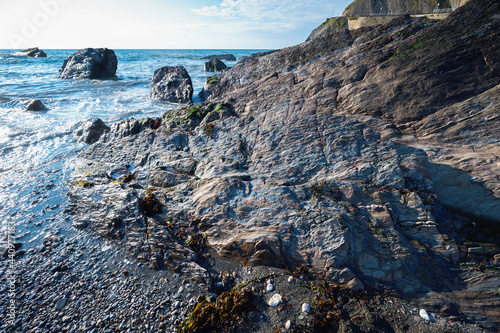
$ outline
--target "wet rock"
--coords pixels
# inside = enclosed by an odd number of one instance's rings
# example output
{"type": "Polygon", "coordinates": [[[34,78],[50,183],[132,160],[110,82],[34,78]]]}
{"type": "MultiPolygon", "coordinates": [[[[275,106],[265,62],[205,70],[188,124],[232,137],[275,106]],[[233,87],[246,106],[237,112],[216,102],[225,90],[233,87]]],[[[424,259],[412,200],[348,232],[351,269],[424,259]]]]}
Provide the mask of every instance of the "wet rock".
{"type": "Polygon", "coordinates": [[[26,54],[26,56],[34,58],[43,58],[47,57],[46,53],[42,50],[41,50],[37,47],[33,48],[30,48],[22,51],[20,52],[26,54]]]}
{"type": "Polygon", "coordinates": [[[222,61],[221,61],[217,59],[206,62],[204,65],[204,71],[207,72],[220,72],[228,68],[227,67],[222,61]]]}
{"type": "Polygon", "coordinates": [[[25,107],[26,111],[45,111],[49,109],[39,100],[35,99],[34,100],[30,100],[25,102],[25,107]]]}
{"type": "Polygon", "coordinates": [[[234,55],[230,54],[222,54],[218,55],[211,55],[200,58],[202,60],[219,60],[232,61],[236,61],[236,59],[234,55]]]}
{"type": "Polygon", "coordinates": [[[72,127],[72,131],[74,135],[79,139],[77,140],[88,144],[92,144],[99,140],[99,139],[104,133],[109,131],[110,129],[103,121],[97,118],[89,118],[91,119],[84,120],[79,122],[72,127]]]}
{"type": "Polygon", "coordinates": [[[303,303],[301,309],[302,312],[306,313],[310,313],[311,309],[309,304],[305,303],[303,303]]]}
{"type": "Polygon", "coordinates": [[[106,48],[100,48],[96,49],[90,48],[82,49],[76,52],[65,60],[60,71],[59,78],[64,79],[106,79],[113,78],[116,74],[118,61],[114,51],[106,48]]]}
{"type": "Polygon", "coordinates": [[[175,67],[167,66],[156,70],[154,73],[152,80],[152,90],[150,94],[150,98],[165,101],[177,103],[192,103],[193,88],[191,78],[186,70],[183,66],[177,66],[175,67]]]}

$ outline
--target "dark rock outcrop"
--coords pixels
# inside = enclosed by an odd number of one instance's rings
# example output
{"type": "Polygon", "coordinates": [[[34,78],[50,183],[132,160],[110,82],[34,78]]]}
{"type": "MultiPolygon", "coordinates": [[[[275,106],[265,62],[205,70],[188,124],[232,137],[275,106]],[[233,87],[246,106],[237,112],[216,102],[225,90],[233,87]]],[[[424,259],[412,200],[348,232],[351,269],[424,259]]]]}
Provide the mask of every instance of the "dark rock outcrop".
{"type": "Polygon", "coordinates": [[[227,67],[222,61],[221,61],[217,59],[206,62],[204,65],[204,71],[207,72],[220,72],[228,68],[227,67]]]}
{"type": "Polygon", "coordinates": [[[37,47],[33,48],[31,48],[21,51],[21,53],[25,53],[27,55],[25,56],[36,58],[42,58],[47,57],[46,53],[42,50],[41,50],[37,47]]]}
{"type": "MultiPolygon", "coordinates": [[[[494,0],[473,0],[439,23],[422,18],[401,17],[383,26],[333,33],[290,48],[249,57],[221,74],[205,104],[169,111],[159,119],[131,120],[111,125],[111,131],[79,155],[86,169],[91,161],[93,170],[86,177],[97,186],[89,189],[71,187],[71,207],[75,221],[91,221],[88,226],[104,236],[118,239],[132,254],[154,267],[168,267],[196,276],[207,276],[199,254],[187,245],[193,238],[205,237],[218,254],[251,265],[305,267],[338,284],[359,290],[365,286],[381,286],[415,298],[434,294],[447,299],[442,311],[456,312],[456,318],[471,318],[488,328],[498,322],[497,295],[488,288],[500,281],[491,271],[465,271],[459,264],[467,260],[477,267],[494,267],[498,248],[487,254],[467,242],[468,237],[497,237],[499,228],[500,186],[498,179],[498,89],[500,78],[498,60],[499,20],[492,13],[500,12],[500,4],[494,0]],[[104,172],[112,167],[139,175],[128,185],[120,186],[104,172]],[[440,135],[455,135],[456,141],[442,142],[440,135]],[[101,204],[104,192],[110,199],[110,204],[101,204]],[[485,312],[473,303],[479,296],[485,312]]],[[[439,307],[439,303],[429,299],[428,304],[439,307]]]]}
{"type": "Polygon", "coordinates": [[[72,131],[75,136],[77,140],[88,144],[92,144],[98,141],[101,136],[105,133],[111,129],[100,119],[96,118],[91,118],[86,120],[81,121],[73,126],[72,131]]]}
{"type": "Polygon", "coordinates": [[[432,13],[435,11],[452,10],[452,6],[449,0],[382,0],[378,1],[364,0],[355,0],[346,8],[342,15],[343,16],[359,16],[382,15],[392,15],[415,14],[427,14],[432,13]]]}
{"type": "Polygon", "coordinates": [[[156,70],[154,73],[152,80],[152,90],[150,94],[150,98],[176,103],[192,103],[193,87],[191,79],[186,69],[182,66],[178,66],[174,67],[170,66],[166,66],[156,70]]]}
{"type": "Polygon", "coordinates": [[[219,60],[232,61],[236,61],[236,57],[234,55],[230,54],[223,54],[219,55],[211,55],[200,58],[202,60],[214,60],[218,59],[219,60]]]}
{"type": "Polygon", "coordinates": [[[82,49],[70,56],[65,60],[60,71],[59,79],[106,79],[113,78],[116,74],[118,61],[114,51],[106,48],[100,48],[96,49],[90,48],[82,49]]]}

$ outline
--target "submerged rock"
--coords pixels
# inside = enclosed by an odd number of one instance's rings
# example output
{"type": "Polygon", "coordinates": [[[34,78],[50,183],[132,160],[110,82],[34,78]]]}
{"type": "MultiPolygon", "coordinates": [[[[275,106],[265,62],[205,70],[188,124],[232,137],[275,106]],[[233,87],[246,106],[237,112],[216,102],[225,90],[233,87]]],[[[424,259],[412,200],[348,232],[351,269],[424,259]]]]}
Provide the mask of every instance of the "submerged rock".
{"type": "Polygon", "coordinates": [[[228,68],[227,67],[223,62],[218,59],[217,59],[206,62],[204,65],[204,71],[207,72],[219,72],[224,70],[228,68]]]}
{"type": "Polygon", "coordinates": [[[150,98],[176,103],[192,103],[193,87],[191,78],[186,70],[183,66],[178,66],[174,67],[170,66],[166,66],[156,70],[154,73],[152,80],[152,90],[150,94],[150,98]]]}
{"type": "Polygon", "coordinates": [[[100,48],[96,49],[90,48],[82,49],[76,52],[65,60],[60,71],[59,79],[106,79],[113,78],[116,74],[118,61],[114,51],[106,48],[100,48]]]}

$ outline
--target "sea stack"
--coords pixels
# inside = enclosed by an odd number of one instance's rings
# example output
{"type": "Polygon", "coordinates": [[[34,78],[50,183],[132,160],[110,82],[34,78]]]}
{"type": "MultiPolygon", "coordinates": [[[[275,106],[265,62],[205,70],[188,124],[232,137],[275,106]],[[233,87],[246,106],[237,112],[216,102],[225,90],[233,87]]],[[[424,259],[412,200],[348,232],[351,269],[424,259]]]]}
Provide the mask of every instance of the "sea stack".
{"type": "Polygon", "coordinates": [[[117,65],[118,61],[114,51],[106,48],[100,48],[96,49],[90,48],[82,49],[76,52],[65,60],[60,71],[59,79],[107,79],[112,78],[116,75],[117,65]]]}

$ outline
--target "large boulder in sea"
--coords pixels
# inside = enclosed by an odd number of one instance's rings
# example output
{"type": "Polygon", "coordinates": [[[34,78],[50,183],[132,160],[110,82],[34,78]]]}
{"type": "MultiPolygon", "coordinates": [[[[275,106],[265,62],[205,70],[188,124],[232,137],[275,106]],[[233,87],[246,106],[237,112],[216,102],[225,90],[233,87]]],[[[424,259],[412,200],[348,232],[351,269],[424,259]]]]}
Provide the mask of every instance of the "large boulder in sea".
{"type": "Polygon", "coordinates": [[[59,79],[76,79],[80,78],[93,79],[106,79],[114,77],[116,75],[117,65],[118,61],[114,51],[106,48],[100,48],[96,49],[90,48],[82,49],[70,56],[65,60],[60,71],[59,79]]]}
{"type": "Polygon", "coordinates": [[[31,48],[21,51],[21,53],[26,54],[26,56],[34,58],[43,58],[47,57],[46,53],[42,50],[41,50],[37,47],[33,48],[31,48]]]}
{"type": "Polygon", "coordinates": [[[223,70],[227,69],[227,66],[221,61],[217,59],[206,62],[204,65],[204,71],[207,72],[219,72],[223,70]]]}
{"type": "Polygon", "coordinates": [[[192,81],[186,69],[182,66],[165,66],[155,71],[152,80],[152,90],[149,98],[176,103],[192,103],[193,87],[192,81]]]}
{"type": "Polygon", "coordinates": [[[221,54],[219,55],[210,55],[200,58],[202,60],[216,60],[214,59],[229,61],[236,61],[236,57],[234,55],[230,54],[221,54]]]}

